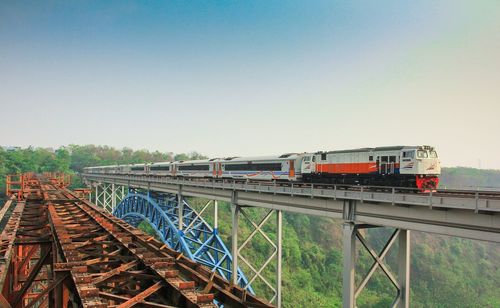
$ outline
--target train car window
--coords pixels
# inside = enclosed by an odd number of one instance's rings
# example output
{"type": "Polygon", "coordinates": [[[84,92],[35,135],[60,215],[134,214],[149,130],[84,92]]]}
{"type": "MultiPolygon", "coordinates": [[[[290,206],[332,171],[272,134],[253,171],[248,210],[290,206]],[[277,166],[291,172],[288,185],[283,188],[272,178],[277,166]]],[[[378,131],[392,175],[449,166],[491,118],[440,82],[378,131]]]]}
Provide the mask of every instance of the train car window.
{"type": "Polygon", "coordinates": [[[225,170],[228,171],[236,171],[249,170],[250,166],[249,168],[248,164],[226,164],[228,165],[224,165],[225,170]]]}
{"type": "Polygon", "coordinates": [[[178,167],[178,170],[183,171],[208,171],[209,169],[209,165],[183,165],[178,167]]]}
{"type": "Polygon", "coordinates": [[[436,151],[430,151],[429,155],[430,153],[430,158],[438,158],[438,156],[436,151]]]}
{"type": "Polygon", "coordinates": [[[151,165],[150,170],[155,171],[169,171],[170,169],[170,167],[168,166],[152,166],[151,165]]]}
{"type": "Polygon", "coordinates": [[[282,168],[281,163],[260,163],[256,164],[229,164],[225,165],[225,170],[228,171],[281,171],[282,168]]]}
{"type": "Polygon", "coordinates": [[[369,156],[369,161],[373,161],[373,156],[369,156]]]}
{"type": "Polygon", "coordinates": [[[382,156],[381,158],[381,162],[388,162],[388,156],[382,156]]]}
{"type": "Polygon", "coordinates": [[[316,156],[313,156],[312,158],[312,162],[316,162],[316,156]]]}
{"type": "Polygon", "coordinates": [[[326,153],[322,153],[321,156],[321,160],[326,160],[327,158],[327,154],[326,153]]]}
{"type": "Polygon", "coordinates": [[[389,156],[389,162],[393,163],[396,162],[396,156],[389,156]]]}
{"type": "Polygon", "coordinates": [[[427,151],[422,150],[418,150],[420,151],[417,151],[417,157],[420,158],[428,158],[428,156],[427,151]]]}
{"type": "Polygon", "coordinates": [[[144,167],[142,166],[138,167],[131,167],[131,170],[134,171],[143,171],[144,169],[144,167]]]}
{"type": "Polygon", "coordinates": [[[280,163],[265,163],[261,164],[255,164],[253,165],[257,168],[253,170],[260,171],[281,171],[282,167],[282,164],[280,163]]]}

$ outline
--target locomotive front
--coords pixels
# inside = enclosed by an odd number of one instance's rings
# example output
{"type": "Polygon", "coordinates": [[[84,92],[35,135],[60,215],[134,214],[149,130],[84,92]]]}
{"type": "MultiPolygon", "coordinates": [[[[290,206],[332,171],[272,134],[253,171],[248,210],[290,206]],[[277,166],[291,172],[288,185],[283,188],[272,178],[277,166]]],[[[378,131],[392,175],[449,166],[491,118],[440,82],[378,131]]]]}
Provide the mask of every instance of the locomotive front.
{"type": "Polygon", "coordinates": [[[440,162],[435,148],[430,146],[420,146],[416,147],[407,147],[403,149],[402,154],[400,168],[400,174],[415,175],[417,188],[424,192],[435,191],[439,183],[439,176],[441,172],[440,162]]]}

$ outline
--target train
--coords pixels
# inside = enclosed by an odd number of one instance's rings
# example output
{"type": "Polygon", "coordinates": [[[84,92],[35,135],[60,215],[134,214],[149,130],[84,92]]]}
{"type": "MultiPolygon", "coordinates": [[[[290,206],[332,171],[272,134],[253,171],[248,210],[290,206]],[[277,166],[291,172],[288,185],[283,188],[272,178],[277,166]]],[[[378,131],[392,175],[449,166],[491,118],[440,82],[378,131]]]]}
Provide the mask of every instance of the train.
{"type": "Polygon", "coordinates": [[[439,158],[436,149],[431,146],[393,146],[330,151],[322,151],[311,153],[289,153],[271,156],[214,158],[202,160],[178,161],[88,167],[84,168],[84,173],[95,174],[151,175],[182,178],[203,178],[266,181],[331,184],[365,185],[387,187],[401,187],[414,188],[424,192],[435,191],[438,187],[441,170],[439,158]]]}

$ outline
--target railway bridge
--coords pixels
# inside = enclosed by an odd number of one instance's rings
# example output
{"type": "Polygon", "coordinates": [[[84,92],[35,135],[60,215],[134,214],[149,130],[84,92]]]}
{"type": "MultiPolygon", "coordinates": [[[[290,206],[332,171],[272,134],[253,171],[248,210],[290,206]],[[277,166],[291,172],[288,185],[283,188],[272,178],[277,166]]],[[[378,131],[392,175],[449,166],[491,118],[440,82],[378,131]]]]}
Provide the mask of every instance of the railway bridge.
{"type": "Polygon", "coordinates": [[[334,218],[341,223],[343,232],[343,307],[355,307],[357,298],[377,270],[382,271],[395,289],[393,307],[410,307],[410,234],[412,230],[500,243],[500,193],[490,191],[460,191],[444,190],[426,193],[417,193],[398,188],[355,186],[229,181],[202,179],[195,180],[144,175],[102,174],[81,174],[90,187],[86,190],[69,191],[67,178],[60,176],[39,176],[28,174],[7,182],[9,200],[0,210],[0,307],[131,307],[135,305],[147,307],[281,307],[282,289],[282,214],[288,212],[334,218]],[[258,236],[265,239],[272,248],[264,263],[255,263],[244,253],[258,236]],[[390,228],[391,234],[380,252],[374,249],[365,235],[368,228],[390,228]],[[373,264],[361,280],[356,280],[356,251],[365,249],[373,259],[373,264]],[[219,232],[219,202],[230,203],[231,235],[223,237],[219,232]],[[394,274],[385,260],[391,250],[397,250],[397,270],[394,274]],[[148,235],[136,228],[143,220],[153,227],[156,236],[148,235]],[[242,220],[254,227],[250,234],[241,234],[242,220]],[[265,214],[257,219],[250,212],[257,209],[265,214]],[[227,247],[222,238],[229,239],[227,247]]]}
{"type": "Polygon", "coordinates": [[[227,180],[170,178],[150,175],[82,174],[92,190],[90,198],[96,205],[134,225],[145,219],[152,225],[165,243],[192,259],[205,265],[218,274],[252,294],[252,284],[259,281],[268,287],[267,299],[277,307],[281,307],[282,285],[282,215],[284,211],[333,218],[341,221],[343,233],[343,307],[355,307],[357,297],[365,287],[376,270],[380,269],[395,288],[393,307],[410,307],[410,234],[412,230],[500,243],[500,192],[476,190],[472,191],[444,190],[426,193],[417,193],[398,188],[305,184],[282,184],[274,182],[250,182],[227,180]],[[264,237],[272,247],[273,252],[263,264],[254,264],[242,252],[257,234],[264,237]],[[231,203],[231,232],[229,250],[221,240],[218,233],[218,201],[231,203]],[[392,233],[380,252],[374,250],[362,231],[368,228],[391,228],[392,233]],[[367,251],[373,259],[373,264],[360,282],[356,283],[356,253],[358,246],[367,251]],[[397,246],[398,264],[397,273],[393,273],[384,261],[391,248],[397,246]],[[254,227],[253,233],[239,239],[239,224],[243,218],[254,227]],[[248,213],[250,208],[260,208],[266,212],[262,219],[254,221],[248,213]],[[202,198],[208,201],[196,210],[186,197],[202,198]],[[272,223],[273,234],[266,234],[263,227],[272,223]],[[213,212],[210,225],[203,217],[208,212],[213,212]],[[274,276],[272,280],[263,274],[270,268],[274,276]]]}

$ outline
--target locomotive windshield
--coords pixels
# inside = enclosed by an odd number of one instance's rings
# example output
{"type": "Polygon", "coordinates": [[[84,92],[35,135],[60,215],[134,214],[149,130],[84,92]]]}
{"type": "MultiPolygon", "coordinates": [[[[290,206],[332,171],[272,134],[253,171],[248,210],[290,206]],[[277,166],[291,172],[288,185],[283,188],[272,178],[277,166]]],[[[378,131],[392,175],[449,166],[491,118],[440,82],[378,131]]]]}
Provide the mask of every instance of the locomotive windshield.
{"type": "Polygon", "coordinates": [[[421,158],[420,159],[424,158],[428,158],[428,154],[427,151],[423,150],[418,150],[417,153],[417,158],[421,158]]]}
{"type": "Polygon", "coordinates": [[[430,156],[430,158],[438,158],[437,152],[433,150],[429,152],[430,156]]]}

